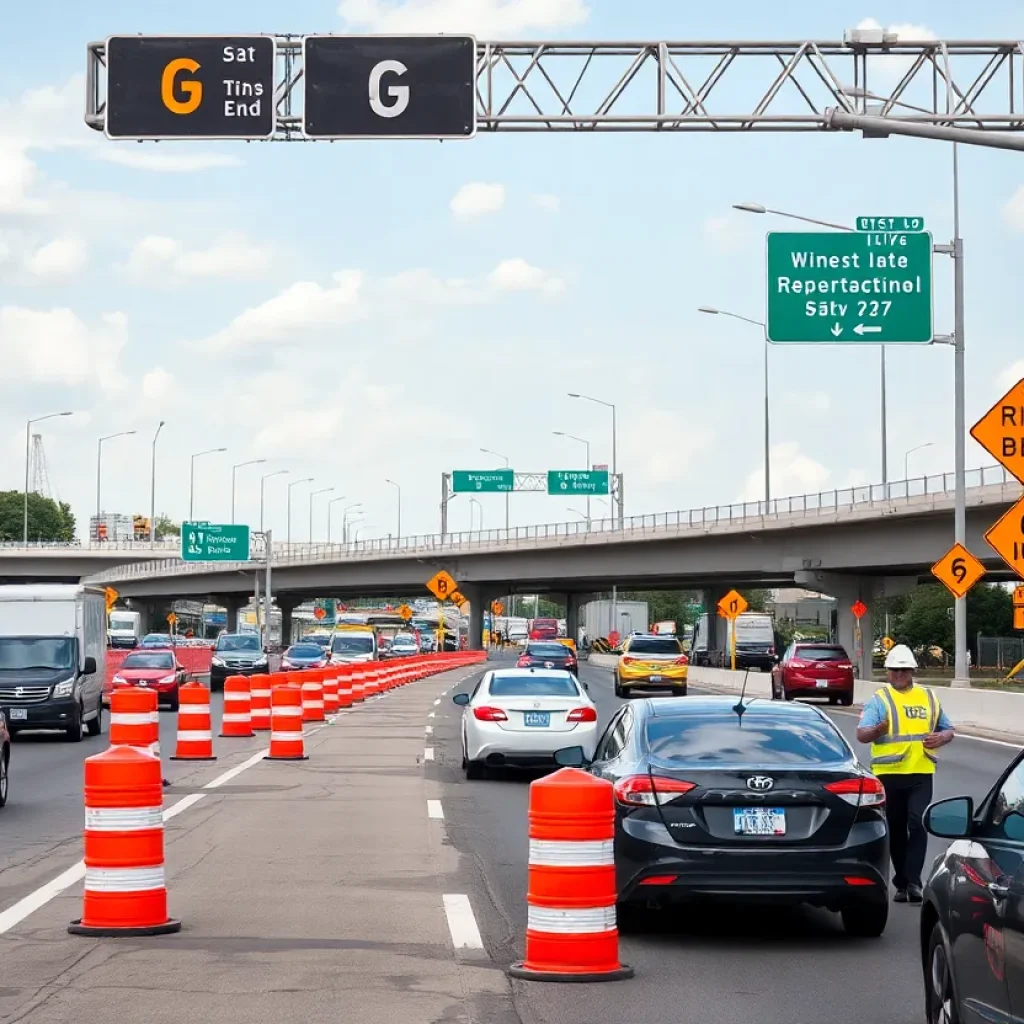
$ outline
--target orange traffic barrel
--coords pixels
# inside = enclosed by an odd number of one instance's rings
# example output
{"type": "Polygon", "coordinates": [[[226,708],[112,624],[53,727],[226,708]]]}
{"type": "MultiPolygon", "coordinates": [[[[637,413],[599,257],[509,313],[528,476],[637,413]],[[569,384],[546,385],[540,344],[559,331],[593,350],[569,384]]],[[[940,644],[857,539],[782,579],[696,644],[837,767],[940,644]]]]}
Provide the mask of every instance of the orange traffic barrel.
{"type": "Polygon", "coordinates": [[[353,675],[352,666],[348,665],[344,665],[337,668],[338,699],[338,705],[340,709],[347,709],[352,707],[353,701],[353,675]]]}
{"type": "Polygon", "coordinates": [[[155,690],[137,684],[124,687],[119,687],[112,692],[110,700],[110,747],[129,746],[160,758],[158,696],[155,690]]]}
{"type": "Polygon", "coordinates": [[[251,738],[255,735],[252,723],[250,681],[248,677],[237,675],[227,677],[224,686],[224,696],[221,737],[251,738]]]}
{"type": "Polygon", "coordinates": [[[613,848],[615,811],[612,784],[578,769],[566,768],[531,783],[529,797],[528,917],[524,960],[509,967],[510,976],[524,980],[585,982],[617,980],[633,976],[633,969],[619,962],[615,905],[617,893],[613,848]]]}
{"type": "Polygon", "coordinates": [[[117,746],[84,760],[84,791],[85,813],[84,844],[85,879],[82,917],[68,925],[70,934],[90,936],[152,936],[180,931],[180,922],[169,918],[165,882],[163,805],[160,759],[128,746],[117,746]]]}
{"type": "Polygon", "coordinates": [[[381,666],[379,662],[366,666],[366,672],[364,678],[364,696],[367,698],[377,695],[380,691],[381,681],[381,666]]]}
{"type": "Polygon", "coordinates": [[[365,687],[366,671],[362,663],[357,663],[351,666],[352,671],[351,675],[352,685],[352,698],[354,703],[362,702],[365,698],[365,687]]]}
{"type": "Polygon", "coordinates": [[[271,689],[278,674],[262,674],[251,677],[250,684],[250,713],[252,729],[258,731],[269,731],[271,727],[271,689]]]}
{"type": "Polygon", "coordinates": [[[196,760],[211,761],[217,759],[213,753],[210,695],[205,686],[197,682],[189,682],[179,688],[178,726],[175,753],[171,760],[196,760]]]}
{"type": "Polygon", "coordinates": [[[302,720],[310,722],[321,722],[325,720],[323,692],[323,686],[318,670],[302,672],[302,720]]]}
{"type": "Polygon", "coordinates": [[[319,671],[322,680],[324,709],[326,714],[335,714],[339,708],[338,683],[338,673],[336,669],[330,668],[319,671]]]}
{"type": "Polygon", "coordinates": [[[272,719],[269,749],[265,759],[272,760],[303,760],[308,759],[304,752],[302,692],[300,688],[289,684],[273,686],[271,702],[272,719]]]}

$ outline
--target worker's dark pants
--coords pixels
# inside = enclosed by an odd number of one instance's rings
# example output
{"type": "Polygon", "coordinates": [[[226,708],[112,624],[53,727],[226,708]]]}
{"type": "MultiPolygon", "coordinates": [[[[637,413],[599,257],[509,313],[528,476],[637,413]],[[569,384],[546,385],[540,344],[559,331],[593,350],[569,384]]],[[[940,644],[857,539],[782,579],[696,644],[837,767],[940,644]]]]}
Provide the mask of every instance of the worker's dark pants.
{"type": "Polygon", "coordinates": [[[878,776],[886,792],[886,808],[890,837],[890,853],[894,871],[893,882],[896,889],[904,889],[909,885],[922,885],[921,876],[926,854],[927,834],[922,823],[924,812],[932,798],[934,776],[930,774],[884,774],[878,776]]]}

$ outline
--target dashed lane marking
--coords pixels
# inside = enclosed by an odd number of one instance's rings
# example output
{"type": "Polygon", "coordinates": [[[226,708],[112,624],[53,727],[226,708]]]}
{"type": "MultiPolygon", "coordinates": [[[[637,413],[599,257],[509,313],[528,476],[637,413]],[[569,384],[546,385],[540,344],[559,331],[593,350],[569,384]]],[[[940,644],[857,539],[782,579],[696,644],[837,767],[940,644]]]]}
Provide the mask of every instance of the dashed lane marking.
{"type": "Polygon", "coordinates": [[[443,894],[443,903],[451,937],[456,952],[478,954],[485,949],[468,896],[461,894],[443,894]]]}
{"type": "Polygon", "coordinates": [[[434,732],[434,727],[429,725],[425,727],[425,734],[429,736],[430,735],[434,732]]]}
{"type": "Polygon", "coordinates": [[[429,819],[440,820],[444,820],[444,815],[442,805],[440,799],[427,799],[427,811],[429,819]]]}
{"type": "Polygon", "coordinates": [[[424,747],[424,761],[434,761],[434,747],[424,747]]]}

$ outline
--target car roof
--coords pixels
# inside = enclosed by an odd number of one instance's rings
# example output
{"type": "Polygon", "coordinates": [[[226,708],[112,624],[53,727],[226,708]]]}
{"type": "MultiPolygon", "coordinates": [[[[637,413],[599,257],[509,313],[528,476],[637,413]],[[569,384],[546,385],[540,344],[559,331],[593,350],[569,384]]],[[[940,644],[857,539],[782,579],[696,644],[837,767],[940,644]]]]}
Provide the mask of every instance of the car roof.
{"type": "Polygon", "coordinates": [[[838,643],[834,643],[829,641],[799,640],[801,641],[794,641],[794,645],[798,647],[812,647],[829,649],[844,650],[843,645],[838,643]]]}
{"type": "MultiPolygon", "coordinates": [[[[684,697],[652,698],[631,702],[630,706],[634,706],[650,717],[664,718],[694,716],[705,714],[718,714],[736,707],[738,701],[736,695],[693,695],[684,697]]],[[[746,698],[744,702],[744,719],[749,715],[757,719],[827,718],[820,709],[814,706],[798,702],[775,702],[762,698],[746,698]]]]}
{"type": "Polygon", "coordinates": [[[499,675],[503,677],[529,677],[539,675],[562,675],[575,678],[572,673],[565,669],[508,668],[510,669],[495,669],[491,670],[491,675],[499,675]]]}

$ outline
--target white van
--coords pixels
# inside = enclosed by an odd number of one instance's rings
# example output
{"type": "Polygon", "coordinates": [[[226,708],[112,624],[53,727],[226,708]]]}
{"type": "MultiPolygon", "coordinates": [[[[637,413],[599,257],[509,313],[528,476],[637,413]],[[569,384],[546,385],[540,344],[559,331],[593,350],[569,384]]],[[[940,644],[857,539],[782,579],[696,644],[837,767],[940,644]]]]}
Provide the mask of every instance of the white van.
{"type": "Polygon", "coordinates": [[[370,662],[379,660],[377,637],[373,630],[343,629],[334,633],[330,646],[330,661],[331,665],[370,662]]]}

